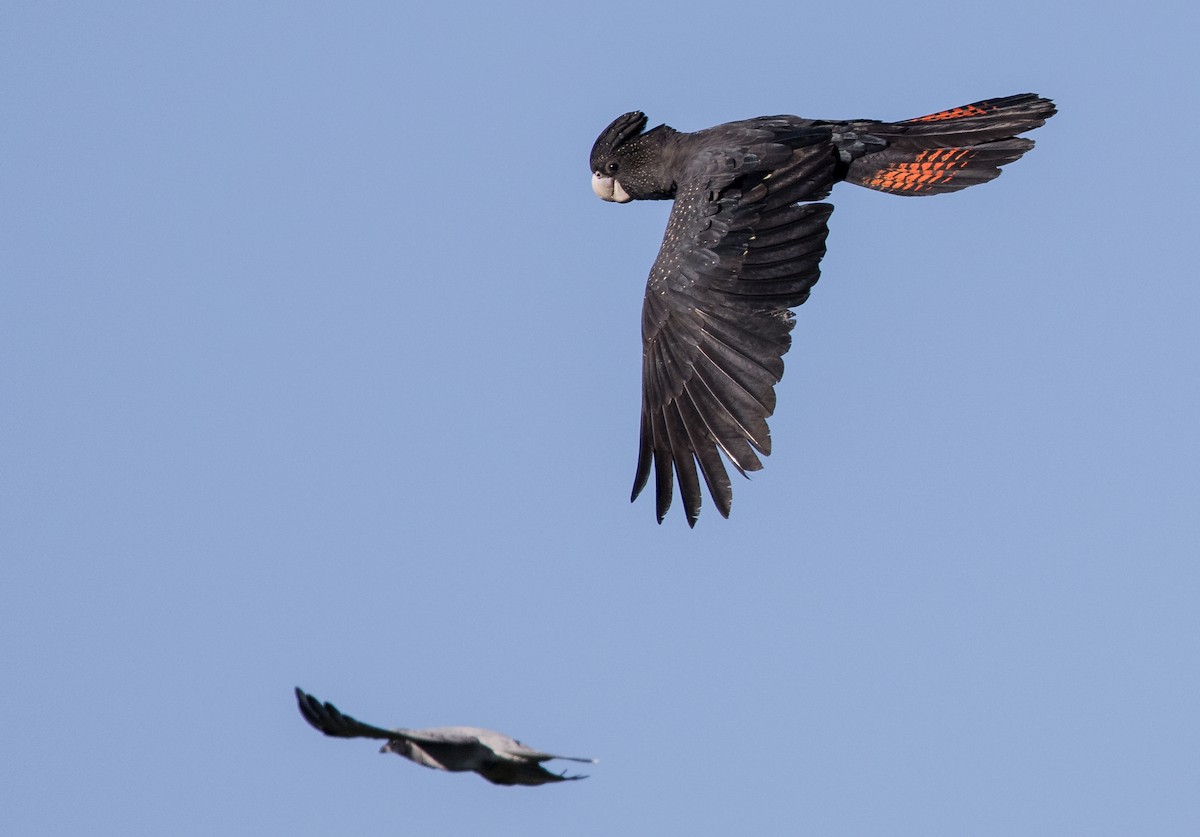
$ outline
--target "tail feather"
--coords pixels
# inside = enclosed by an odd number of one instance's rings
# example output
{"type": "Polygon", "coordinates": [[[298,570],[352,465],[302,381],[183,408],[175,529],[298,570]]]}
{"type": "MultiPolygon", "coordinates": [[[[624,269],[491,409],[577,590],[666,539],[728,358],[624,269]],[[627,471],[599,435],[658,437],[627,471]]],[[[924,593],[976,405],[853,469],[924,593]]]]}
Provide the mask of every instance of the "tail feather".
{"type": "Polygon", "coordinates": [[[855,159],[847,169],[846,180],[865,187],[901,195],[926,195],[951,192],[994,179],[1000,174],[1000,166],[1013,162],[1034,146],[1033,141],[1016,135],[1040,126],[1055,113],[1054,103],[1033,94],[1019,95],[983,101],[897,123],[854,123],[853,130],[880,138],[887,147],[855,159]]]}

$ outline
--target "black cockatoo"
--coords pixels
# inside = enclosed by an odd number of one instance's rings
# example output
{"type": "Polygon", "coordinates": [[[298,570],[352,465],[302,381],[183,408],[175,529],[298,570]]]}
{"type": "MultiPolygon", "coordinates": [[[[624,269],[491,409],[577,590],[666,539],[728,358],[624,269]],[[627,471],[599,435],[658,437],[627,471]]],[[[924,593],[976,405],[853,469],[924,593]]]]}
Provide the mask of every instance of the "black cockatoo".
{"type": "Polygon", "coordinates": [[[728,517],[733,492],[720,452],[742,473],[761,469],[760,455],[770,454],[771,443],[766,420],[775,409],[774,385],[780,380],[794,316],[790,309],[805,302],[818,278],[832,205],[819,202],[839,180],[898,195],[932,195],[955,191],[998,177],[1001,168],[1033,148],[1033,141],[1016,135],[1039,127],[1056,112],[1053,102],[1033,94],[1021,94],[971,104],[896,123],[871,120],[825,121],[782,115],[731,122],[693,133],[681,133],[663,124],[646,132],[647,117],[639,111],[621,115],[599,135],[590,154],[593,190],[605,201],[674,200],[661,248],[649,274],[642,315],[643,356],[640,446],[632,499],[647,485],[652,464],[655,474],[657,516],[660,524],[671,503],[677,477],[689,525],[695,524],[701,504],[701,475],[721,515],[728,517]]]}

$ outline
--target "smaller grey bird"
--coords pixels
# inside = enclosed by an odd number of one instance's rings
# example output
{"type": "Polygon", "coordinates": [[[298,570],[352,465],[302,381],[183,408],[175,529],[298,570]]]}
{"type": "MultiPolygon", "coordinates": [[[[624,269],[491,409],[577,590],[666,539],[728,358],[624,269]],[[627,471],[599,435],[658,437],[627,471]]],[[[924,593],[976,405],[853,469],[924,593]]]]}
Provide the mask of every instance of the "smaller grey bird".
{"type": "Polygon", "coordinates": [[[366,737],[387,740],[379,752],[397,754],[426,767],[454,772],[474,771],[495,785],[534,785],[587,778],[581,775],[555,774],[542,767],[540,763],[554,758],[595,764],[595,759],[561,756],[532,749],[507,735],[477,727],[444,727],[421,730],[399,729],[389,730],[365,724],[341,712],[330,703],[324,703],[296,687],[295,692],[300,712],[309,724],[328,736],[346,738],[366,737]]]}

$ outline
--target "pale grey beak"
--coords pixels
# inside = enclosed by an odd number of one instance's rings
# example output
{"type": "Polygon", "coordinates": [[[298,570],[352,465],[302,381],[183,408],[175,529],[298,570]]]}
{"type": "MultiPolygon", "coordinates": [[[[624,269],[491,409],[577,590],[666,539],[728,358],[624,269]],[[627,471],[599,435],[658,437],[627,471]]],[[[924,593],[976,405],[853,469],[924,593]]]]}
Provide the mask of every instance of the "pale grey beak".
{"type": "Polygon", "coordinates": [[[592,176],[592,187],[595,194],[603,200],[612,202],[623,203],[631,201],[631,197],[616,179],[597,172],[592,176]]]}

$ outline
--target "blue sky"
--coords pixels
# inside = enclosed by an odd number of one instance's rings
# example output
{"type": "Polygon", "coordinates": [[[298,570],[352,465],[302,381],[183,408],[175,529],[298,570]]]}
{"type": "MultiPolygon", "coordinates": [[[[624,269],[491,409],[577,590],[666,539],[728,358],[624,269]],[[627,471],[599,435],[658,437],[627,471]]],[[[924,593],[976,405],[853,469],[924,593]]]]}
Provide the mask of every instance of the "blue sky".
{"type": "Polygon", "coordinates": [[[1,13],[0,282],[0,711],[0,821],[11,834],[828,835],[1186,835],[1200,830],[1200,512],[1197,325],[1194,11],[1178,6],[1017,3],[1002,9],[959,4],[612,4],[582,7],[383,4],[7,4],[1,13]],[[764,472],[737,482],[730,521],[707,505],[694,531],[677,508],[658,527],[650,498],[627,503],[636,458],[641,290],[665,223],[667,204],[604,205],[591,194],[586,156],[598,131],[631,108],[685,131],[761,114],[898,119],[1025,90],[1055,98],[1061,114],[1034,134],[1039,146],[994,183],[952,196],[912,201],[840,185],[821,282],[799,313],[764,472]],[[515,790],[377,755],[369,742],[326,740],[305,725],[292,702],[296,684],[368,722],[388,726],[487,725],[549,750],[600,758],[584,783],[515,790]]]}

